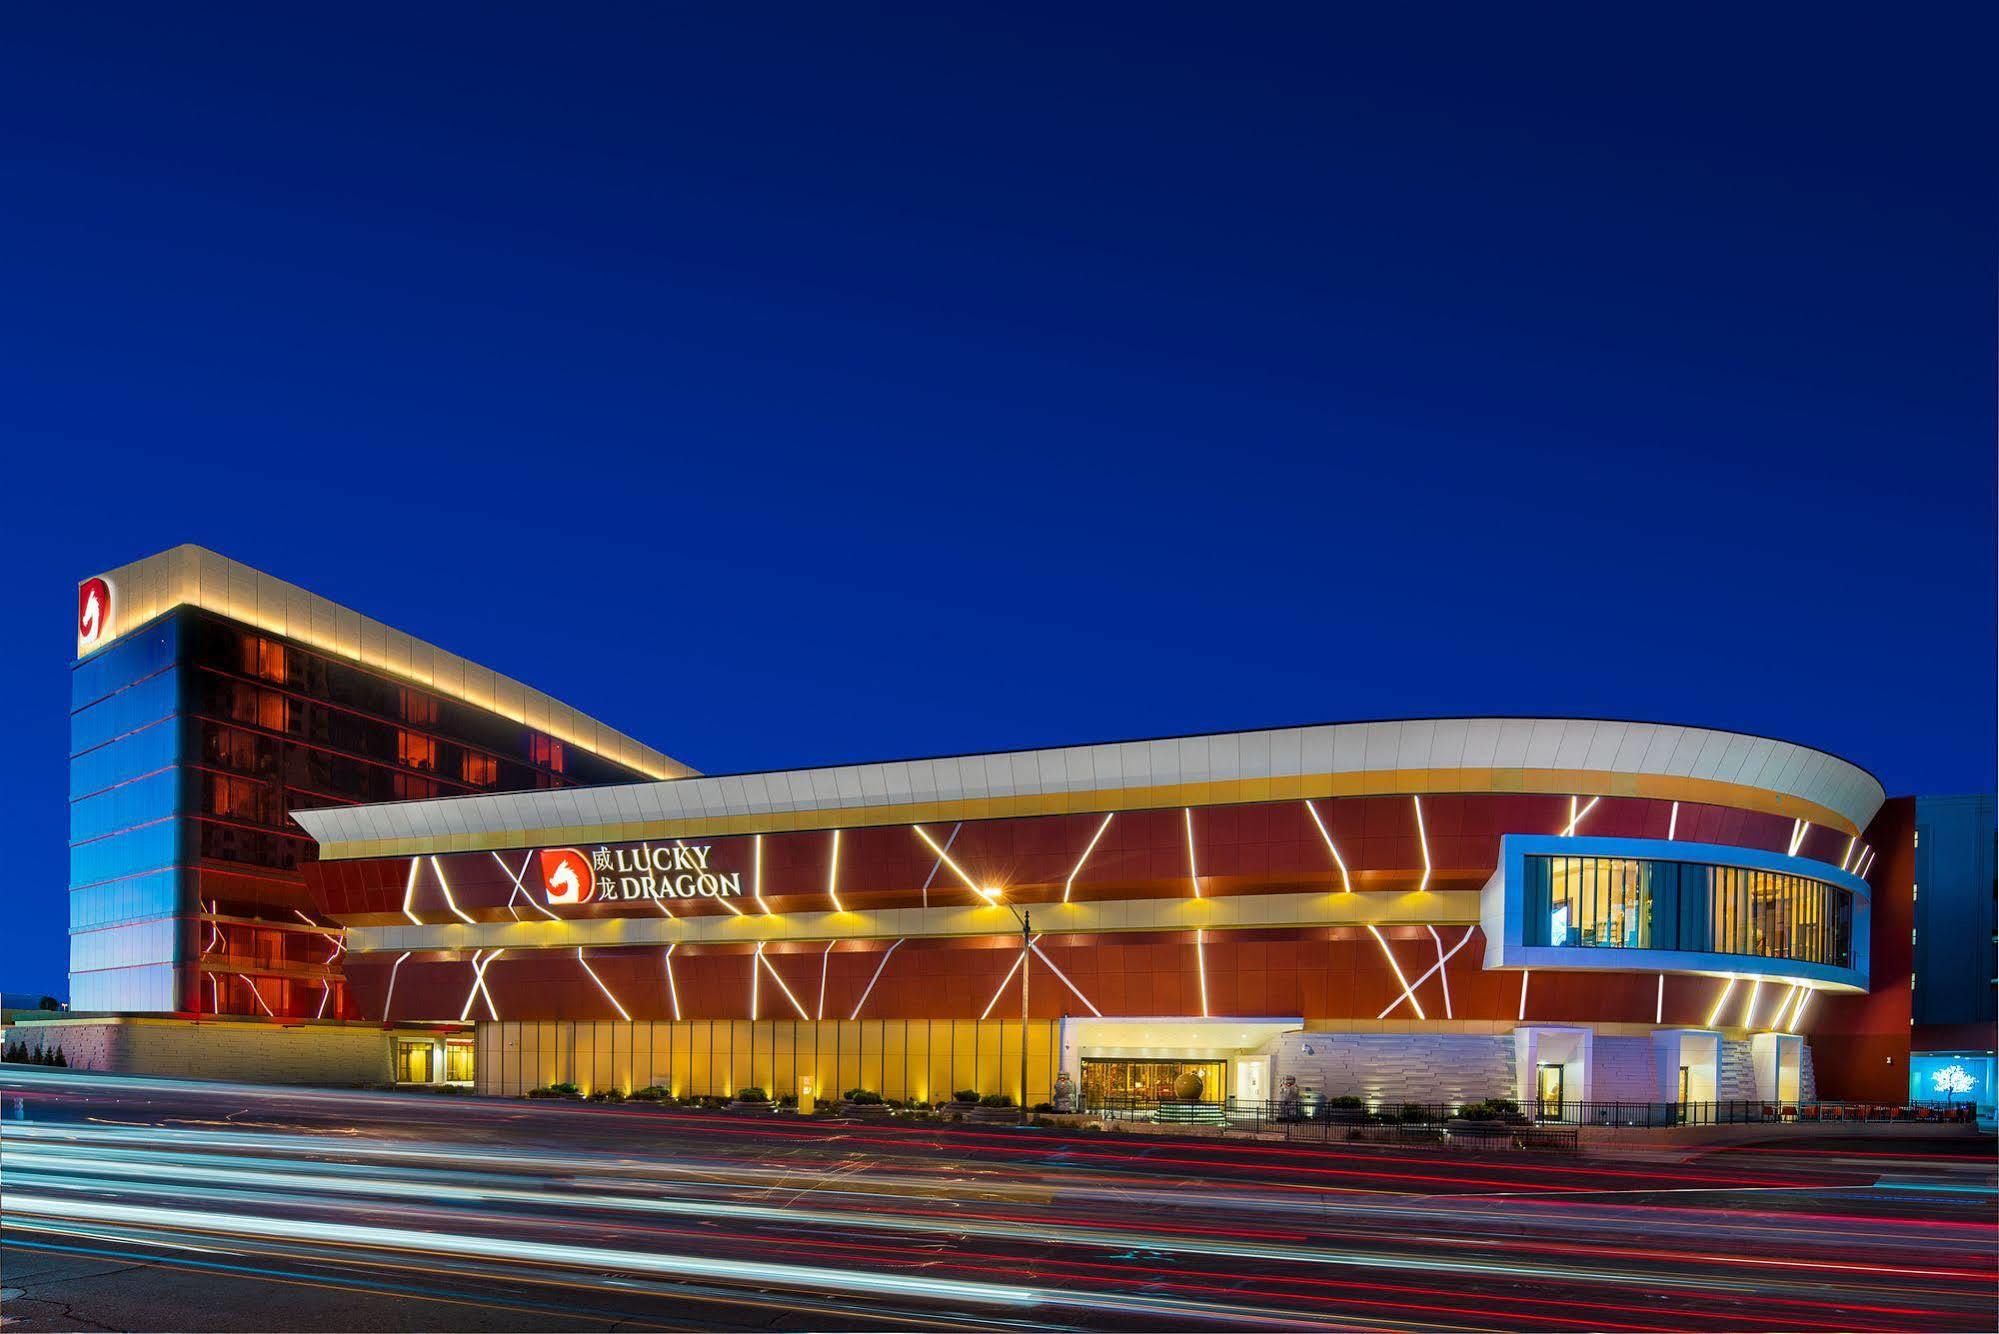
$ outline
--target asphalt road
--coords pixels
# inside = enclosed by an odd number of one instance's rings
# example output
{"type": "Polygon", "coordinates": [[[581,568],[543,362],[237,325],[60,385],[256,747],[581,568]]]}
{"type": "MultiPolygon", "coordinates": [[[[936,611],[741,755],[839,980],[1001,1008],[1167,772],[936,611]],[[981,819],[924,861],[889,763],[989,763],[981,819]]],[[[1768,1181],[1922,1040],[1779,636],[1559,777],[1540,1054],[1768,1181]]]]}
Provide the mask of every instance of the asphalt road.
{"type": "Polygon", "coordinates": [[[985,1128],[810,1123],[615,1107],[213,1085],[6,1067],[0,1082],[0,1318],[13,1330],[371,1330],[1051,1328],[1990,1330],[1999,1326],[1995,1173],[1989,1138],[1905,1145],[1879,1139],[1576,1159],[985,1128]]]}

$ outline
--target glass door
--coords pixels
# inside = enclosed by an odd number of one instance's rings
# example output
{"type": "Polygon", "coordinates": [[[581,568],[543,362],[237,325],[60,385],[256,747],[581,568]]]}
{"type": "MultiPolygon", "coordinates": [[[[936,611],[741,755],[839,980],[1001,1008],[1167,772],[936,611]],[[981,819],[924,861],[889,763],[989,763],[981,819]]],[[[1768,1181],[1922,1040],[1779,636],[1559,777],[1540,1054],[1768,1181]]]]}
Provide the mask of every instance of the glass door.
{"type": "Polygon", "coordinates": [[[1536,1092],[1538,1116],[1542,1119],[1561,1120],[1564,1085],[1564,1067],[1560,1064],[1542,1064],[1537,1067],[1537,1081],[1536,1092]]]}

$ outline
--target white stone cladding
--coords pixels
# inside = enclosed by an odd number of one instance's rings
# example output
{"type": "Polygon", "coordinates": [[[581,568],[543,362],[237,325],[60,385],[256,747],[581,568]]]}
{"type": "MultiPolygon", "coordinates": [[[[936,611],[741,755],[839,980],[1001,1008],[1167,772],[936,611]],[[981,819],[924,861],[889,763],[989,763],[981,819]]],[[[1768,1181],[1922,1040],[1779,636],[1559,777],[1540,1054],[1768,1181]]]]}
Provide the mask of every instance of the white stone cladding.
{"type": "Polygon", "coordinates": [[[1593,1069],[1591,1073],[1591,1100],[1606,1102],[1650,1102],[1670,1100],[1673,1093],[1659,1089],[1655,1044],[1650,1036],[1598,1036],[1593,1043],[1593,1069]]]}
{"type": "Polygon", "coordinates": [[[1294,1032],[1278,1038],[1271,1049],[1271,1093],[1281,1089],[1286,1076],[1295,1076],[1301,1092],[1323,1096],[1358,1095],[1370,1105],[1394,1107],[1404,1103],[1463,1102],[1513,1096],[1515,1088],[1514,1040],[1511,1034],[1365,1034],[1294,1032]]]}
{"type": "Polygon", "coordinates": [[[1721,1041],[1716,1096],[1720,1101],[1755,1100],[1758,1096],[1755,1076],[1754,1057],[1751,1042],[1746,1039],[1725,1038],[1721,1041]]]}

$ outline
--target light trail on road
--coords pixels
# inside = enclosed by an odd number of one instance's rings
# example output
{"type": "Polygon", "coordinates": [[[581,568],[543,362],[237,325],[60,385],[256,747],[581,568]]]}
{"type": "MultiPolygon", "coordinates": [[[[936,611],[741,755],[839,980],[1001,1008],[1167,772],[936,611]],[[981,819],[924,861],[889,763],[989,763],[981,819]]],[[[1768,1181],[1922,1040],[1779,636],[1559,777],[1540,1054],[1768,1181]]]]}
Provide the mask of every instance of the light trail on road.
{"type": "Polygon", "coordinates": [[[635,1109],[223,1086],[3,1070],[0,1085],[19,1117],[0,1123],[0,1246],[220,1273],[309,1291],[374,1292],[519,1315],[517,1328],[628,1322],[666,1327],[1183,1328],[1761,1330],[1988,1329],[1995,1324],[1993,1171],[1958,1151],[1927,1169],[1919,1155],[1879,1149],[1846,1155],[1703,1154],[1688,1161],[1568,1160],[1186,1138],[762,1120],[635,1109]]]}

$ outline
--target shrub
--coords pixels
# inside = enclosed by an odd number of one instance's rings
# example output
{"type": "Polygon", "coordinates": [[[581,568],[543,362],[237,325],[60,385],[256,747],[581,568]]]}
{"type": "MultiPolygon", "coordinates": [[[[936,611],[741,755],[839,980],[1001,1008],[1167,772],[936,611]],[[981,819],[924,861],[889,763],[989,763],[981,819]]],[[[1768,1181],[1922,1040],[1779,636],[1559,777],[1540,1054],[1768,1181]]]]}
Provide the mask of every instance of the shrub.
{"type": "Polygon", "coordinates": [[[954,1100],[961,1103],[976,1103],[980,1101],[980,1096],[975,1090],[965,1089],[955,1091],[953,1095],[954,1100]]]}
{"type": "Polygon", "coordinates": [[[981,1106],[991,1108],[1005,1108],[1014,1106],[1014,1101],[1010,1095],[997,1093],[988,1095],[978,1100],[981,1106]]]}
{"type": "Polygon", "coordinates": [[[1361,1110],[1364,1105],[1363,1099],[1356,1095],[1347,1094],[1334,1097],[1327,1100],[1327,1105],[1335,1109],[1350,1110],[1361,1110]]]}
{"type": "Polygon", "coordinates": [[[780,1096],[777,1100],[778,1107],[795,1108],[798,1103],[797,1095],[787,1094],[780,1096]]]}
{"type": "Polygon", "coordinates": [[[588,1095],[588,1101],[595,1102],[621,1102],[625,1100],[625,1095],[622,1090],[615,1088],[607,1088],[598,1090],[588,1095]]]}
{"type": "Polygon", "coordinates": [[[770,1103],[769,1093],[761,1087],[750,1086],[739,1090],[736,1095],[736,1101],[750,1103],[770,1103]]]}
{"type": "Polygon", "coordinates": [[[633,1100],[656,1102],[668,1102],[672,1101],[671,1091],[662,1086],[652,1085],[634,1090],[629,1096],[633,1100]]]}
{"type": "Polygon", "coordinates": [[[1031,1110],[1036,1113],[1053,1113],[1055,1109],[1051,1102],[1044,1101],[1033,1104],[1031,1110]]]}
{"type": "Polygon", "coordinates": [[[1431,1118],[1430,1110],[1420,1104],[1406,1103],[1400,1109],[1399,1120],[1406,1124],[1418,1124],[1428,1122],[1431,1118]]]}
{"type": "Polygon", "coordinates": [[[845,1100],[854,1104],[867,1105],[881,1105],[884,1101],[880,1094],[864,1089],[856,1088],[848,1090],[845,1096],[845,1100]]]}

